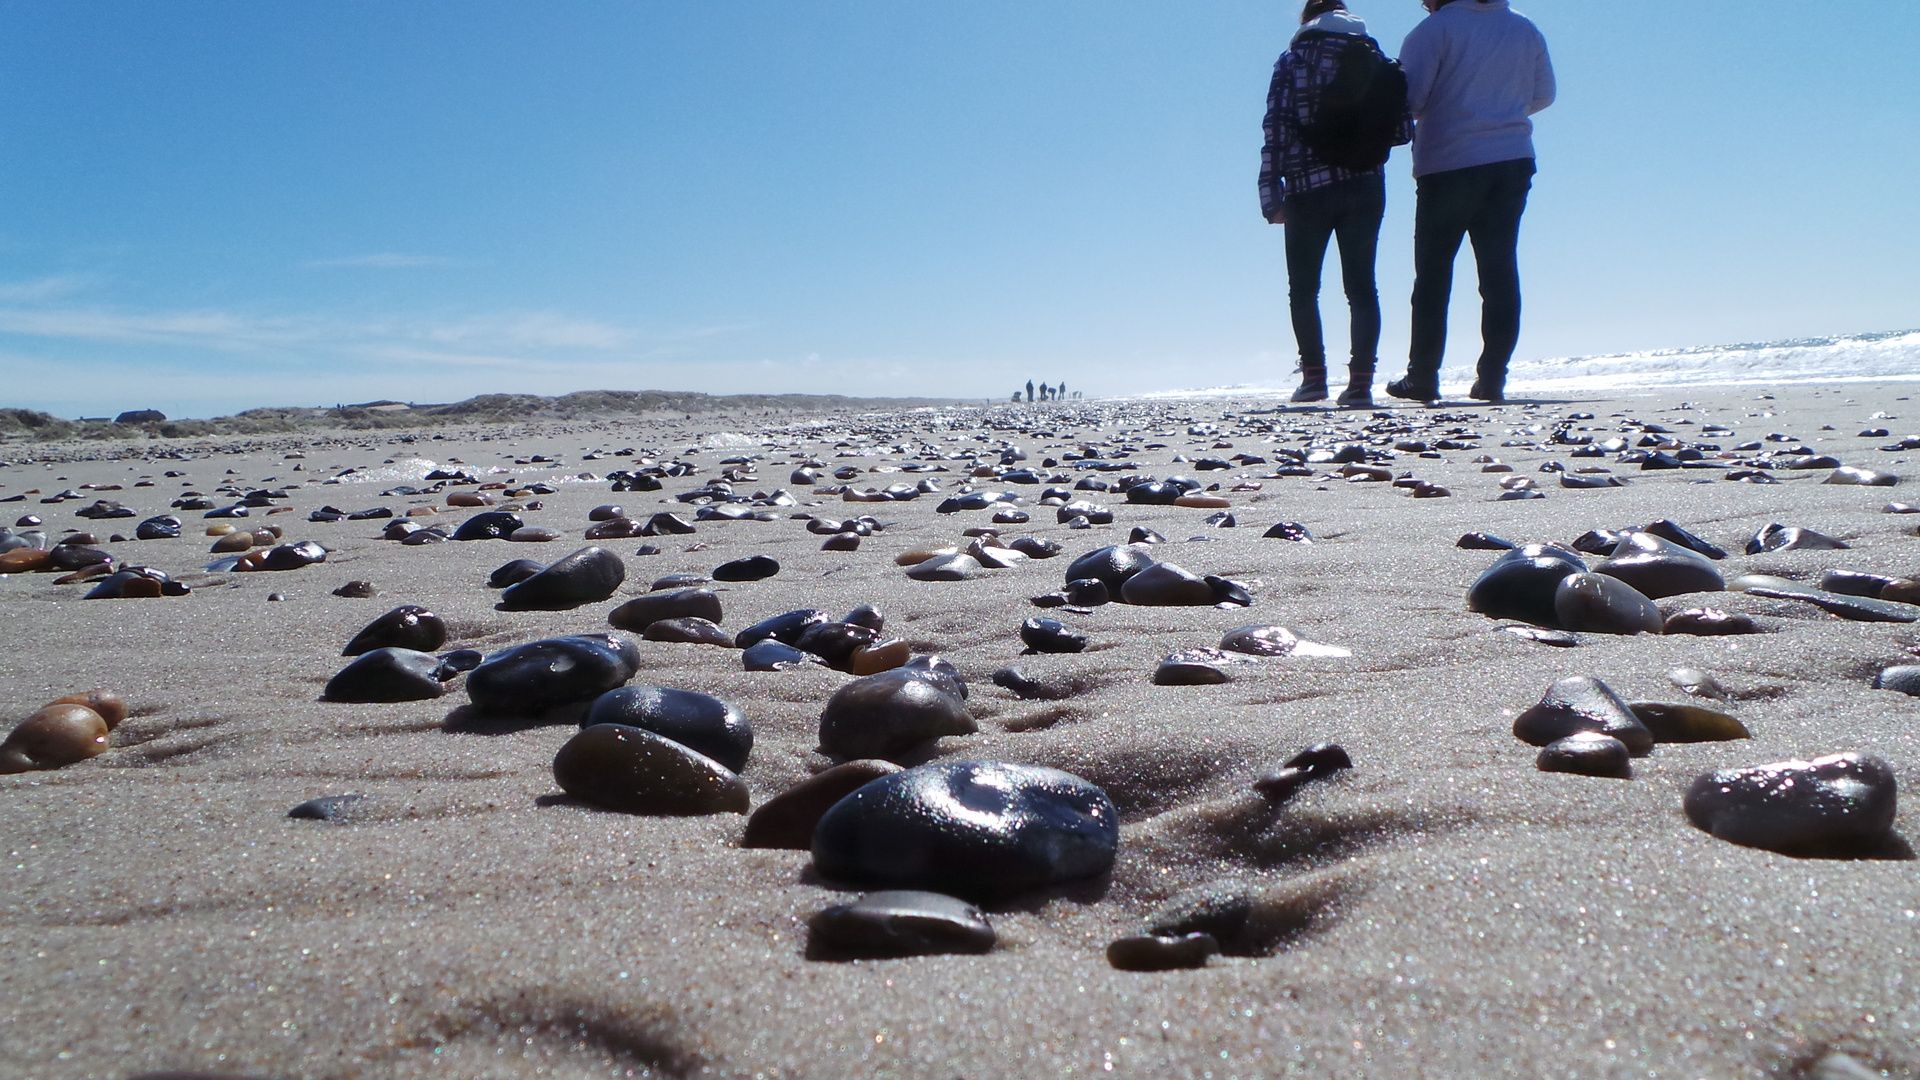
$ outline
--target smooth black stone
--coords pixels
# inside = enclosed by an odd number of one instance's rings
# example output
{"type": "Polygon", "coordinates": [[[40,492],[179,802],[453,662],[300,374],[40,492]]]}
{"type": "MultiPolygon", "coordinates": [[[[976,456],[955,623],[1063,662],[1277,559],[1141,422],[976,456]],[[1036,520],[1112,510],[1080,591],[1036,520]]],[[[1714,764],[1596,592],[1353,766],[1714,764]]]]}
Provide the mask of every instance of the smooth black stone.
{"type": "Polygon", "coordinates": [[[182,533],[183,524],[179,518],[169,515],[162,515],[142,521],[136,528],[135,535],[138,540],[151,540],[169,538],[178,538],[182,533]]]}
{"type": "Polygon", "coordinates": [[[1715,561],[1723,560],[1730,555],[1726,550],[1700,537],[1669,519],[1661,519],[1648,524],[1641,531],[1671,542],[1715,561]]]}
{"type": "Polygon", "coordinates": [[[1723,769],[1700,776],[1686,794],[1683,805],[1691,823],[1727,842],[1798,856],[1841,857],[1867,854],[1888,839],[1897,811],[1897,785],[1892,767],[1875,757],[1847,752],[1810,761],[1788,761],[1746,768],[1723,769]]]}
{"type": "Polygon", "coordinates": [[[1630,554],[1618,554],[1595,565],[1592,572],[1621,580],[1649,599],[1656,599],[1689,593],[1724,591],[1726,582],[1720,571],[1704,558],[1690,553],[1636,551],[1630,554]]]}
{"type": "Polygon", "coordinates": [[[1084,651],[1090,642],[1088,635],[1066,624],[1053,619],[1036,617],[1025,620],[1020,629],[1021,640],[1030,648],[1039,653],[1076,653],[1084,651]]]}
{"type": "Polygon", "coordinates": [[[1555,590],[1555,625],[1570,631],[1611,634],[1662,633],[1664,626],[1663,616],[1651,600],[1623,581],[1597,572],[1566,575],[1555,590]]]}
{"type": "Polygon", "coordinates": [[[885,615],[876,608],[870,605],[860,605],[850,611],[842,622],[865,627],[878,632],[884,629],[885,623],[885,615]]]}
{"type": "Polygon", "coordinates": [[[514,513],[502,511],[488,511],[466,518],[452,535],[452,540],[463,541],[504,539],[525,524],[522,518],[514,513]]]}
{"type": "Polygon", "coordinates": [[[855,654],[861,649],[879,641],[880,631],[867,626],[842,622],[832,622],[810,626],[795,643],[797,648],[820,658],[836,670],[851,671],[855,654]]]}
{"type": "Polygon", "coordinates": [[[697,587],[709,584],[712,579],[704,575],[693,573],[679,573],[660,576],[650,583],[648,591],[655,592],[697,587]]]}
{"type": "Polygon", "coordinates": [[[653,621],[642,632],[642,638],[647,641],[707,645],[731,649],[736,647],[732,636],[709,620],[696,617],[685,617],[653,621]]]}
{"type": "Polygon", "coordinates": [[[1294,652],[1301,640],[1289,628],[1273,625],[1250,625],[1229,630],[1223,637],[1219,645],[1222,650],[1257,656],[1287,656],[1294,652]]]}
{"type": "Polygon", "coordinates": [[[647,730],[697,751],[737,773],[744,769],[753,747],[753,730],[746,716],[730,703],[708,694],[656,686],[627,686],[607,692],[595,700],[581,726],[615,724],[647,730]]]}
{"type": "Polygon", "coordinates": [[[50,550],[51,562],[56,569],[70,571],[113,561],[113,555],[98,548],[82,545],[57,544],[50,550]]]}
{"type": "MultiPolygon", "coordinates": [[[[819,658],[784,643],[769,636],[744,649],[742,660],[744,669],[748,671],[778,671],[807,664],[818,664],[823,662],[819,658]]],[[[736,637],[736,648],[740,640],[736,637]]]]}
{"type": "Polygon", "coordinates": [[[1912,696],[1920,697],[1920,666],[1907,665],[1886,668],[1877,675],[1872,684],[1873,689],[1895,691],[1912,696]]]}
{"type": "Polygon", "coordinates": [[[417,605],[401,605],[375,619],[352,638],[342,652],[342,656],[358,656],[376,649],[392,647],[421,652],[433,652],[446,642],[447,629],[443,620],[428,609],[417,605]]]}
{"type": "Polygon", "coordinates": [[[712,572],[713,580],[724,582],[744,582],[762,580],[776,575],[780,570],[780,564],[773,558],[762,555],[756,555],[722,564],[712,572]]]}
{"type": "Polygon", "coordinates": [[[618,628],[633,631],[642,631],[653,622],[674,618],[697,617],[719,624],[723,621],[722,606],[718,595],[709,589],[697,588],[650,594],[637,597],[613,609],[608,616],[609,623],[618,628]]]}
{"type": "Polygon", "coordinates": [[[661,816],[698,816],[725,813],[747,813],[750,793],[742,780],[724,765],[686,746],[646,730],[615,724],[600,724],[582,729],[562,746],[552,763],[556,782],[570,796],[597,807],[631,814],[661,816]]]}
{"type": "Polygon", "coordinates": [[[586,547],[556,562],[537,573],[507,588],[501,595],[501,605],[508,610],[562,610],[609,599],[626,579],[625,563],[616,553],[599,547],[586,547]]]}
{"type": "Polygon", "coordinates": [[[1214,589],[1205,579],[1170,563],[1154,563],[1129,576],[1119,591],[1122,600],[1130,605],[1151,606],[1207,606],[1216,602],[1214,589]]]}
{"type": "Polygon", "coordinates": [[[1164,658],[1156,668],[1152,680],[1156,685],[1177,686],[1216,685],[1231,681],[1227,673],[1218,665],[1224,654],[1218,650],[1204,649],[1183,649],[1164,658]]]}
{"type": "Polygon", "coordinates": [[[1468,609],[1496,618],[1512,619],[1549,627],[1557,625],[1555,598],[1559,583],[1570,574],[1587,572],[1588,566],[1568,549],[1552,545],[1528,545],[1509,552],[1499,558],[1469,587],[1468,609]]]}
{"type": "Polygon", "coordinates": [[[250,508],[243,504],[235,504],[230,506],[213,509],[206,512],[202,517],[207,519],[222,518],[242,518],[250,516],[250,508]]]}
{"type": "Polygon", "coordinates": [[[1903,579],[1869,573],[1841,570],[1831,570],[1822,575],[1819,585],[1820,589],[1834,593],[1878,599],[1885,587],[1903,579]]]}
{"type": "Polygon", "coordinates": [[[638,529],[638,534],[644,536],[685,535],[694,533],[697,529],[693,524],[672,513],[660,512],[654,514],[638,529]]]}
{"type": "Polygon", "coordinates": [[[748,648],[764,640],[771,638],[788,645],[795,645],[810,628],[832,622],[831,617],[826,612],[808,608],[786,612],[757,622],[739,632],[735,637],[736,644],[743,648],[748,648]]]}
{"type": "Polygon", "coordinates": [[[1151,566],[1157,565],[1151,554],[1150,545],[1130,544],[1128,545],[1103,547],[1087,553],[1074,560],[1065,571],[1066,582],[1095,577],[1100,580],[1113,592],[1118,592],[1129,578],[1151,566]]]}
{"type": "Polygon", "coordinates": [[[628,681],[639,668],[639,653],[632,641],[618,635],[590,634],[541,640],[520,645],[492,654],[469,674],[466,686],[474,707],[483,714],[534,717],[555,706],[590,701],[628,681]]]}
{"type": "Polygon", "coordinates": [[[346,514],[346,520],[354,521],[388,519],[394,516],[393,511],[386,507],[376,507],[365,510],[346,514]]]}
{"type": "Polygon", "coordinates": [[[1117,939],[1108,945],[1105,954],[1111,966],[1119,970],[1141,972],[1204,968],[1210,957],[1221,952],[1221,945],[1211,934],[1194,933],[1181,936],[1142,935],[1117,939]]]}
{"type": "Polygon", "coordinates": [[[1776,585],[1749,585],[1744,589],[1749,595],[1810,603],[1844,619],[1862,622],[1914,623],[1920,620],[1920,605],[1916,605],[1827,592],[1787,582],[1776,585]]]}
{"type": "Polygon", "coordinates": [[[1604,778],[1631,779],[1630,753],[1625,744],[1613,736],[1594,732],[1585,732],[1558,739],[1543,747],[1535,760],[1538,771],[1564,773],[1604,778]]]}
{"type": "Polygon", "coordinates": [[[1143,526],[1135,526],[1129,533],[1128,544],[1157,544],[1166,542],[1165,537],[1153,530],[1143,526]]]}
{"type": "Polygon", "coordinates": [[[1805,550],[1847,550],[1850,546],[1844,542],[1806,528],[1783,526],[1773,522],[1759,530],[1746,546],[1747,554],[1752,555],[1780,551],[1805,550]]]}
{"type": "Polygon", "coordinates": [[[501,566],[492,572],[487,582],[488,588],[503,589],[523,581],[541,572],[546,567],[537,561],[526,559],[515,559],[501,566]]]}
{"type": "Polygon", "coordinates": [[[301,541],[296,543],[277,546],[269,550],[260,565],[260,569],[268,571],[287,571],[299,569],[326,561],[328,553],[325,548],[313,541],[301,541]]]}
{"type": "Polygon", "coordinates": [[[1636,716],[1649,729],[1656,743],[1689,743],[1730,741],[1751,738],[1749,731],[1731,715],[1697,705],[1636,701],[1629,704],[1636,716]]]}
{"type": "Polygon", "coordinates": [[[406,533],[400,538],[400,543],[404,546],[422,546],[446,542],[453,538],[437,527],[418,528],[414,531],[406,533]]]}
{"type": "Polygon", "coordinates": [[[1104,581],[1097,578],[1087,578],[1068,581],[1059,594],[1065,604],[1077,607],[1088,608],[1101,606],[1111,602],[1111,592],[1104,581]]]}
{"type": "Polygon", "coordinates": [[[1045,684],[1028,676],[1019,668],[1010,666],[997,669],[991,674],[991,680],[994,684],[1010,691],[1023,700],[1053,700],[1063,696],[1060,692],[1045,684]]]}
{"type": "Polygon", "coordinates": [[[1183,486],[1165,481],[1147,481],[1129,486],[1126,491],[1126,500],[1129,504],[1144,505],[1171,505],[1187,491],[1183,486]]]}
{"type": "Polygon", "coordinates": [[[853,903],[829,907],[809,919],[809,951],[849,957],[892,957],[957,953],[976,954],[992,950],[997,936],[983,913],[962,899],[940,893],[905,890],[872,892],[853,903]]]}
{"type": "Polygon", "coordinates": [[[1207,575],[1202,579],[1212,591],[1213,602],[1217,605],[1226,606],[1252,606],[1253,599],[1244,586],[1230,579],[1213,575],[1207,575]]]}
{"type": "Polygon", "coordinates": [[[1647,756],[1654,744],[1652,734],[1623,700],[1601,680],[1590,675],[1560,679],[1552,685],[1539,703],[1519,714],[1513,723],[1513,734],[1524,742],[1539,747],[1582,732],[1601,732],[1620,740],[1634,757],[1647,756]]]}
{"type": "Polygon", "coordinates": [[[345,821],[354,816],[359,804],[365,800],[365,796],[357,794],[343,794],[312,799],[297,805],[289,810],[287,817],[294,819],[333,821],[345,821]]]}
{"type": "Polygon", "coordinates": [[[120,571],[101,578],[82,598],[86,600],[97,599],[114,599],[123,598],[123,587],[129,582],[147,576],[131,571],[120,571]]]}
{"type": "Polygon", "coordinates": [[[933,671],[903,667],[853,680],[834,693],[823,710],[819,723],[819,745],[822,752],[838,759],[879,758],[889,759],[939,738],[976,733],[979,727],[963,701],[952,689],[952,681],[933,671]]]}
{"type": "Polygon", "coordinates": [[[965,701],[969,694],[969,687],[959,671],[953,664],[935,654],[917,654],[904,665],[902,669],[920,672],[924,677],[933,678],[943,689],[965,701]]]}
{"type": "Polygon", "coordinates": [[[1111,870],[1119,840],[1118,813],[1104,791],[1078,777],[1049,768],[996,762],[942,762],[907,770],[872,781],[834,805],[816,827],[812,851],[817,871],[828,879],[875,887],[933,890],[977,902],[1005,900],[1038,889],[1097,877],[1111,870]]]}
{"type": "Polygon", "coordinates": [[[1664,628],[1665,634],[1684,634],[1698,636],[1719,636],[1748,634],[1758,632],[1758,627],[1751,617],[1710,608],[1689,608],[1666,617],[1664,628]]]}
{"type": "Polygon", "coordinates": [[[1021,537],[1008,544],[1010,548],[1027,555],[1032,559],[1041,560],[1052,558],[1060,553],[1063,547],[1055,540],[1031,537],[1021,537]]]}
{"type": "Polygon", "coordinates": [[[1272,526],[1261,535],[1263,539],[1281,539],[1295,542],[1310,543],[1314,540],[1311,532],[1302,524],[1294,522],[1281,522],[1272,526]]]}
{"type": "Polygon", "coordinates": [[[1291,796],[1301,785],[1314,780],[1324,779],[1353,767],[1350,755],[1338,744],[1322,743],[1307,748],[1286,761],[1278,769],[1263,776],[1254,782],[1253,789],[1270,800],[1283,800],[1291,796]]]}
{"type": "Polygon", "coordinates": [[[445,682],[457,675],[477,668],[485,659],[484,655],[477,650],[467,649],[458,649],[440,655],[441,668],[436,677],[445,682]]]}
{"type": "Polygon", "coordinates": [[[1470,532],[1461,536],[1456,543],[1457,548],[1468,550],[1512,550],[1520,545],[1483,532],[1470,532]]]}
{"type": "Polygon", "coordinates": [[[332,591],[332,595],[347,598],[372,598],[377,592],[370,582],[358,580],[348,582],[332,591]]]}
{"type": "Polygon", "coordinates": [[[1630,532],[1602,529],[1595,529],[1583,534],[1572,542],[1570,546],[1573,550],[1581,553],[1602,556],[1611,556],[1619,545],[1625,541],[1630,532]]]}
{"type": "Polygon", "coordinates": [[[329,701],[349,703],[383,703],[425,700],[439,697],[446,691],[438,675],[442,666],[441,659],[429,653],[387,646],[365,653],[337,673],[325,686],[323,697],[329,701]]]}

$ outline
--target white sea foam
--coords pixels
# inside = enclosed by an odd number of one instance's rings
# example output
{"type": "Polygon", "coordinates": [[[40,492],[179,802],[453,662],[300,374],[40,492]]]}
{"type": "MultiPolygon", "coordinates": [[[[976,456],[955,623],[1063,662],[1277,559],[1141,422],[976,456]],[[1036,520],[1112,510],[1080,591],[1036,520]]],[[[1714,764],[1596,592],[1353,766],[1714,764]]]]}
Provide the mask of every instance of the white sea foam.
{"type": "MultiPolygon", "coordinates": [[[[1659,350],[1620,354],[1516,361],[1510,367],[1507,392],[1559,394],[1691,386],[1920,381],[1920,329],[1897,332],[1659,350]]],[[[1147,398],[1237,397],[1291,393],[1291,385],[1243,384],[1138,395],[1147,398]]],[[[1473,378],[1471,364],[1449,364],[1443,371],[1443,390],[1451,396],[1463,395],[1473,378]]]]}

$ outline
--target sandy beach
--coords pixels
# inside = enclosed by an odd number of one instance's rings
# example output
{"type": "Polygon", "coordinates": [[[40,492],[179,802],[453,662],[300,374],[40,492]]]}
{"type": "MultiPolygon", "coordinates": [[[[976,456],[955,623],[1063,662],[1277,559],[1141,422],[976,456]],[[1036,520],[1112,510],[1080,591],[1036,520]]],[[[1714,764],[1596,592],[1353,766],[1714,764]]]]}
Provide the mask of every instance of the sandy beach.
{"type": "MultiPolygon", "coordinates": [[[[37,513],[50,537],[87,530],[124,565],[151,565],[192,586],[190,596],[90,601],[49,573],[0,576],[0,710],[10,725],[61,694],[109,687],[134,707],[104,755],[66,768],[0,777],[7,862],[0,869],[0,1073],[23,1080],[118,1079],[157,1069],[291,1080],[536,1077],[911,1078],[1130,1077],[1797,1077],[1833,1049],[1886,1076],[1920,1077],[1920,861],[1795,858],[1727,843],[1688,824],[1681,796],[1704,771],[1855,751],[1892,763],[1904,796],[1894,833],[1920,844],[1920,699],[1869,687],[1883,667],[1920,661],[1917,625],[1846,621],[1807,603],[1730,593],[1662,600],[1752,616],[1761,633],[1726,637],[1582,634],[1572,649],[1532,642],[1467,609],[1466,589],[1499,553],[1456,546],[1467,531],[1540,543],[1670,519],[1732,552],[1722,571],[1815,580],[1831,569],[1920,577],[1920,517],[1882,512],[1920,493],[1920,452],[1881,449],[1920,430],[1912,383],[1710,388],[1347,412],[1232,398],[468,426],[203,438],[0,443],[0,525],[37,513]],[[607,612],[654,582],[755,554],[780,561],[773,578],[719,586],[728,631],[795,608],[879,608],[887,635],[959,667],[980,733],[941,741],[939,758],[1050,765],[1101,786],[1123,817],[1112,877],[992,908],[993,952],[845,962],[808,960],[808,917],[854,893],[814,873],[807,852],[740,848],[742,815],[670,818],[608,813],[560,797],[551,762],[573,725],[447,730],[466,693],[395,705],[320,701],[350,636],[396,604],[423,604],[448,622],[447,647],[490,651],[555,635],[608,632],[607,612]],[[1558,678],[1597,675],[1630,700],[1687,701],[1667,673],[1681,666],[1711,672],[1752,739],[1660,746],[1624,781],[1541,772],[1510,726],[1558,678]],[[591,507],[693,514],[674,497],[744,464],[757,476],[735,490],[792,493],[773,521],[698,521],[694,534],[601,541],[628,565],[618,596],[569,611],[500,611],[487,575],[514,557],[552,561],[584,546],[591,507]],[[380,538],[385,521],[309,522],[312,510],[435,507],[421,522],[458,523],[447,494],[382,495],[435,467],[556,489],[523,518],[563,534],[554,543],[456,542],[410,547],[380,538]],[[1245,584],[1252,606],[1035,608],[1076,555],[1125,540],[1136,525],[1164,534],[1154,558],[1245,584]],[[1794,446],[1902,477],[1894,488],[1822,484],[1832,470],[1779,470],[1774,485],[1569,456],[1542,441],[1576,412],[1567,430],[1637,442],[1652,423],[1687,444],[1794,446]],[[1115,970],[1102,951],[1193,889],[1253,890],[1275,926],[1249,954],[1158,974],[1115,970]],[[1114,524],[1070,530],[1032,487],[974,474],[1015,447],[1047,477],[1117,479],[1076,459],[1088,444],[1153,476],[1191,475],[1231,500],[1234,528],[1206,524],[1214,509],[1127,504],[1121,492],[1074,492],[1114,510],[1114,524]],[[217,572],[201,513],[168,510],[182,491],[285,489],[284,538],[323,544],[326,561],[288,572],[217,572]],[[964,540],[991,512],[934,509],[966,485],[1019,494],[1033,521],[1001,532],[1057,540],[1062,555],[953,582],[909,581],[895,555],[964,540]],[[1258,622],[1352,653],[1231,663],[1222,685],[1155,686],[1161,658],[1258,622]],[[1382,462],[1452,491],[1436,499],[1330,472],[1275,476],[1276,451],[1371,441],[1457,444],[1382,462]],[[1271,807],[1249,785],[1300,749],[1326,741],[1346,748],[1355,767],[1271,807]],[[942,493],[860,504],[788,480],[807,458],[860,490],[932,478],[942,493]],[[1021,621],[1048,613],[1089,634],[1084,653],[1022,656],[1021,621]],[[1816,529],[1850,548],[1744,555],[1746,541],[1768,523],[1816,529]],[[799,513],[885,522],[853,552],[824,550],[799,513]],[[658,491],[609,493],[606,474],[647,461],[697,464],[658,491]],[[345,823],[288,819],[295,803],[348,792],[366,797],[345,823]],[[1541,463],[1610,467],[1625,487],[1573,491],[1541,463]],[[989,678],[1009,664],[1066,692],[1025,701],[989,678]],[[169,511],[186,523],[179,539],[107,541],[169,511]],[[1545,498],[1496,502],[1507,477],[1532,477],[1545,498]],[[73,512],[104,497],[139,516],[91,522],[73,512]],[[1312,544],[1261,536],[1281,521],[1304,524],[1312,544]],[[333,595],[352,579],[373,584],[371,599],[333,595]],[[1264,457],[1197,472],[1200,458],[1264,457]]],[[[756,739],[743,776],[756,806],[829,763],[816,749],[821,707],[851,676],[820,667],[752,673],[735,649],[641,640],[641,683],[714,693],[748,714],[756,739]]]]}

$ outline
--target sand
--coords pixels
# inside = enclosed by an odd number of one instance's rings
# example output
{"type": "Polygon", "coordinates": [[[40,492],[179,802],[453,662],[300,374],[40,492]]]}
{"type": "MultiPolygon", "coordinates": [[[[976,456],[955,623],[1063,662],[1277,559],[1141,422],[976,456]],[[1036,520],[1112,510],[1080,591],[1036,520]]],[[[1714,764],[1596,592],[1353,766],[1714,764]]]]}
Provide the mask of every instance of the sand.
{"type": "MultiPolygon", "coordinates": [[[[1853,750],[1889,759],[1908,794],[1896,830],[1920,841],[1920,700],[1867,688],[1877,669],[1914,658],[1916,626],[1843,622],[1806,605],[1741,596],[1702,598],[1757,617],[1767,633],[1743,638],[1586,637],[1574,650],[1534,645],[1465,610],[1465,588],[1495,556],[1454,546],[1468,529],[1541,542],[1670,517],[1733,550],[1769,521],[1843,537],[1853,550],[1732,557],[1726,570],[1816,577],[1830,567],[1920,575],[1918,518],[1880,513],[1920,481],[1914,461],[1856,430],[1914,431],[1907,386],[1709,388],[1442,410],[1485,437],[1476,449],[1395,464],[1453,488],[1453,498],[1414,500],[1386,485],[1285,477],[1233,495],[1239,528],[1202,527],[1209,510],[1113,505],[1116,525],[1070,532],[1043,506],[1022,533],[1059,539],[1067,555],[958,583],[909,582],[891,556],[986,523],[987,513],[934,514],[936,500],[856,505],[795,490],[805,510],[897,522],[854,553],[825,552],[799,522],[715,522],[633,557],[619,598],[566,613],[499,613],[485,575],[512,557],[557,558],[579,547],[589,507],[616,501],[638,514],[718,473],[723,456],[767,453],[756,488],[785,487],[789,447],[865,468],[902,464],[894,455],[838,459],[834,443],[877,429],[892,444],[916,432],[950,452],[1016,443],[1038,463],[1113,425],[1133,431],[1142,470],[1166,477],[1171,457],[1262,453],[1261,435],[1189,436],[1189,424],[1272,423],[1284,439],[1370,418],[1254,401],[1099,403],[850,416],[808,431],[754,420],[530,425],[245,440],[0,445],[0,495],[120,483],[104,496],[157,515],[182,487],[302,485],[276,523],[333,551],[326,563],[291,573],[214,574],[197,513],[183,539],[107,545],[195,584],[189,598],[84,602],[49,574],[0,578],[0,714],[15,720],[64,692],[110,686],[136,706],[105,756],[59,771],[0,777],[0,1074],[41,1080],[185,1069],[275,1078],[774,1077],[1730,1077],[1794,1076],[1831,1047],[1896,1076],[1920,1076],[1920,862],[1799,860],[1722,843],[1687,824],[1680,795],[1705,770],[1853,750]],[[777,578],[725,588],[728,629],[796,607],[879,606],[893,634],[955,662],[969,679],[981,734],[942,743],[942,756],[1055,765],[1104,786],[1127,822],[1112,880],[993,913],[1002,944],[990,954],[828,964],[805,959],[805,919],[849,894],[813,877],[806,853],[738,849],[743,818],[640,819],[559,802],[549,765],[570,728],[453,735],[441,723],[466,695],[401,705],[319,702],[346,638],[394,604],[423,603],[450,622],[454,646],[488,650],[559,633],[605,631],[605,612],[652,581],[756,552],[782,561],[777,578]],[[646,495],[574,481],[526,517],[572,538],[543,546],[484,541],[410,548],[378,539],[380,522],[307,523],[310,509],[444,502],[379,496],[395,480],[321,485],[340,469],[427,458],[534,480],[631,465],[582,455],[630,446],[675,458],[701,445],[702,473],[646,495]],[[1824,486],[1817,471],[1765,487],[1615,465],[1630,487],[1568,492],[1535,470],[1551,454],[1499,443],[1574,411],[1736,427],[1723,444],[1786,432],[1846,461],[1906,475],[1898,489],[1824,486]],[[1544,774],[1508,727],[1557,677],[1597,674],[1629,698],[1683,699],[1664,677],[1677,664],[1706,668],[1730,689],[1752,741],[1659,747],[1628,782],[1544,774]],[[1085,654],[1021,658],[1017,629],[1075,554],[1123,539],[1135,524],[1167,535],[1161,559],[1248,583],[1252,609],[1104,607],[1067,618],[1095,640],[1085,654]],[[1101,950],[1183,890],[1237,877],[1311,917],[1262,957],[1217,958],[1204,970],[1139,975],[1112,970],[1101,950]],[[1277,623],[1354,655],[1241,664],[1225,686],[1155,687],[1148,680],[1160,657],[1253,622],[1277,623]],[[1260,772],[1321,740],[1345,745],[1357,768],[1304,790],[1270,821],[1246,793],[1260,772]],[[1010,662],[1085,690],[1061,701],[1020,701],[987,677],[1010,662]],[[288,820],[294,803],[349,791],[371,797],[351,824],[288,820]],[[1543,481],[1545,500],[1500,503],[1483,452],[1543,481]],[[1313,545],[1260,539],[1279,520],[1306,523],[1313,545]],[[374,583],[376,599],[331,596],[352,578],[374,583]]],[[[748,674],[730,650],[643,642],[643,681],[716,693],[742,706],[758,733],[746,778],[758,804],[810,772],[820,705],[848,677],[824,670],[748,674]]],[[[138,521],[86,522],[34,496],[0,510],[105,534],[138,521]]],[[[937,477],[951,493],[970,458],[937,477]]]]}

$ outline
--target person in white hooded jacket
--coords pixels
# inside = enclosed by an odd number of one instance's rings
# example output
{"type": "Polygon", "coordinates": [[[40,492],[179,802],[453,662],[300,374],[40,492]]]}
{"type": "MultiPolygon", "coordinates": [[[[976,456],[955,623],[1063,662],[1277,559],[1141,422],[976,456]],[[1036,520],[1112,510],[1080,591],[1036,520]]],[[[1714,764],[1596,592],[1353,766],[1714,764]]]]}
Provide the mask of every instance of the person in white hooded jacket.
{"type": "Polygon", "coordinates": [[[1423,0],[1430,13],[1405,39],[1400,58],[1409,83],[1409,103],[1416,122],[1413,153],[1417,191],[1412,332],[1407,375],[1388,385],[1388,394],[1409,400],[1437,400],[1455,263],[1462,239],[1472,239],[1482,298],[1482,351],[1470,397],[1482,401],[1503,402],[1507,367],[1519,340],[1521,304],[1517,251],[1519,227],[1536,169],[1531,116],[1553,104],[1557,88],[1544,37],[1531,21],[1511,9],[1507,0],[1423,0]]]}

